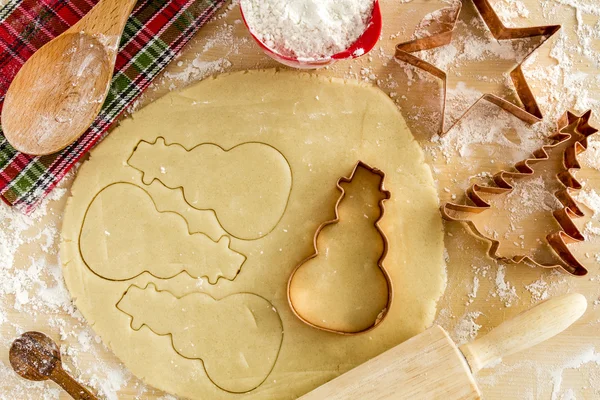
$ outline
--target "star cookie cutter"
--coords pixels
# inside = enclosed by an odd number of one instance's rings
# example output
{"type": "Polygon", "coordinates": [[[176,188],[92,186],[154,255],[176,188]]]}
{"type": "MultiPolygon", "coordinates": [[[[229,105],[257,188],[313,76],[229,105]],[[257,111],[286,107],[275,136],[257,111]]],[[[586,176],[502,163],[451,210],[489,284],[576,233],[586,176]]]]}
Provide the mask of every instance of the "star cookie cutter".
{"type": "Polygon", "coordinates": [[[438,132],[441,137],[450,130],[474,108],[481,100],[485,100],[512,114],[526,123],[533,124],[542,120],[543,116],[535,98],[522,71],[522,66],[536,50],[561,28],[561,25],[556,25],[515,28],[505,27],[493,9],[488,0],[471,0],[491,33],[496,40],[521,39],[542,36],[546,37],[533,48],[527,56],[509,73],[518,97],[524,107],[520,107],[505,99],[493,94],[484,94],[476,101],[447,129],[445,128],[446,116],[447,90],[447,73],[430,63],[412,54],[422,50],[429,50],[450,44],[462,7],[462,2],[456,6],[444,8],[438,11],[442,14],[438,21],[439,29],[428,36],[401,43],[396,46],[395,59],[407,63],[428,73],[442,81],[442,115],[438,132]]]}
{"type": "Polygon", "coordinates": [[[287,292],[288,302],[292,311],[296,317],[309,326],[320,330],[343,335],[356,335],[371,331],[379,325],[386,317],[391,306],[393,298],[393,287],[391,278],[383,263],[388,251],[389,245],[387,237],[381,228],[379,224],[385,214],[385,207],[384,202],[391,198],[391,193],[384,188],[385,174],[386,173],[359,160],[354,167],[349,177],[342,177],[337,180],[337,188],[341,193],[334,207],[335,213],[335,219],[321,223],[315,232],[313,241],[314,253],[307,257],[297,265],[290,276],[288,281],[287,292]],[[373,224],[381,238],[383,247],[380,257],[377,262],[377,266],[384,276],[387,286],[387,302],[385,307],[377,316],[372,325],[364,329],[356,331],[352,331],[331,329],[314,323],[303,317],[296,308],[293,299],[293,293],[294,291],[292,283],[296,274],[302,267],[307,262],[315,258],[321,254],[318,248],[318,239],[324,228],[336,224],[340,221],[339,210],[339,206],[346,195],[346,190],[340,185],[343,183],[352,183],[359,168],[363,168],[373,174],[379,175],[381,179],[378,189],[383,196],[378,203],[380,214],[373,224]]]}
{"type": "Polygon", "coordinates": [[[448,221],[456,221],[465,223],[474,235],[489,242],[488,255],[492,258],[512,264],[518,264],[522,262],[530,266],[548,268],[559,268],[568,273],[575,276],[585,276],[588,271],[568,248],[569,244],[585,241],[584,237],[574,223],[574,219],[584,217],[583,212],[572,197],[572,192],[580,190],[582,186],[569,171],[581,168],[577,156],[587,149],[589,136],[599,131],[590,125],[591,110],[579,116],[567,111],[557,122],[557,132],[549,137],[554,143],[542,147],[533,153],[533,157],[519,162],[514,167],[516,171],[502,171],[493,176],[493,186],[474,184],[466,192],[467,204],[446,203],[441,208],[442,217],[448,221]],[[563,169],[555,176],[564,188],[554,193],[555,197],[559,200],[563,207],[554,211],[553,215],[561,229],[546,236],[546,241],[560,260],[560,263],[553,265],[542,264],[534,260],[532,256],[524,255],[518,255],[511,258],[503,257],[497,254],[500,242],[486,235],[471,221],[470,217],[490,209],[491,205],[481,195],[506,195],[515,189],[508,180],[530,177],[535,174],[532,165],[549,159],[548,150],[570,141],[574,142],[566,147],[563,156],[563,169]]]}

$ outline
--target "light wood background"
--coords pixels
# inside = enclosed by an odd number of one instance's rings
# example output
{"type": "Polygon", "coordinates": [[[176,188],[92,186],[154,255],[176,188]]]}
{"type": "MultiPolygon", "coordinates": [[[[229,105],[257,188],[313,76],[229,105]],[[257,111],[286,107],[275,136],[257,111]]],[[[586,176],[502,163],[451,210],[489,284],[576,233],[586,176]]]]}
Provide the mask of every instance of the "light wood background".
{"type": "MultiPolygon", "coordinates": [[[[582,24],[593,26],[598,23],[598,15],[580,13],[578,26],[576,11],[566,0],[497,0],[493,3],[501,10],[514,9],[521,4],[530,12],[528,18],[511,18],[515,25],[562,23],[562,40],[555,36],[537,52],[536,64],[527,68],[530,80],[548,118],[545,128],[508,130],[502,143],[469,145],[469,155],[460,154],[456,147],[463,141],[473,139],[469,126],[476,126],[475,132],[486,132],[495,126],[494,117],[506,121],[512,119],[483,105],[467,116],[465,125],[450,133],[452,140],[441,142],[434,136],[439,108],[439,84],[423,78],[390,60],[395,44],[409,38],[423,16],[446,5],[442,0],[382,0],[384,30],[381,43],[370,56],[353,62],[342,62],[318,74],[371,80],[396,99],[415,136],[425,149],[428,161],[432,166],[442,202],[456,196],[459,202],[464,190],[480,172],[493,173],[527,156],[532,137],[551,130],[551,121],[563,107],[578,106],[579,93],[584,93],[598,105],[600,97],[597,66],[577,53],[578,35],[582,24]],[[564,80],[553,81],[550,89],[545,72],[534,73],[538,65],[553,67],[558,63],[550,57],[550,51],[560,40],[566,41],[569,54],[575,61],[573,72],[588,74],[588,85],[565,84],[564,80]]],[[[599,265],[595,257],[600,250],[600,240],[594,239],[572,247],[591,272],[584,278],[574,278],[562,273],[523,266],[504,266],[485,257],[485,244],[469,235],[461,225],[446,223],[449,279],[446,292],[440,302],[437,321],[459,342],[484,333],[504,320],[531,306],[545,296],[573,292],[584,293],[589,301],[589,310],[579,322],[563,334],[530,350],[504,359],[502,363],[479,372],[478,381],[486,399],[600,399],[600,353],[595,352],[600,343],[600,310],[594,302],[600,298],[599,265]]],[[[167,92],[223,70],[230,71],[277,66],[249,39],[236,5],[219,11],[219,17],[203,28],[181,56],[143,97],[137,106],[146,104],[167,92]]],[[[8,309],[8,323],[0,324],[1,338],[7,338],[23,329],[37,329],[51,333],[59,340],[61,331],[67,331],[62,341],[66,364],[86,382],[97,388],[105,386],[111,370],[119,366],[118,360],[98,342],[86,347],[57,322],[57,316],[8,309]]],[[[451,88],[460,80],[482,92],[511,93],[497,80],[478,79],[481,74],[500,76],[510,70],[513,61],[482,61],[467,68],[460,77],[450,81],[451,88]]],[[[39,397],[40,385],[25,386],[16,376],[6,375],[0,386],[0,399],[22,400],[39,397]]],[[[15,268],[25,265],[33,258],[55,265],[58,260],[55,251],[41,252],[39,239],[19,248],[15,268]]],[[[128,382],[119,393],[119,399],[160,398],[165,394],[146,388],[135,378],[121,372],[128,382]]],[[[50,204],[48,213],[30,230],[33,238],[47,225],[59,226],[65,198],[50,204]]],[[[585,167],[577,176],[589,187],[600,190],[600,172],[585,167]]],[[[531,221],[527,226],[529,236],[543,238],[551,218],[547,221],[531,221]]],[[[82,329],[85,323],[65,314],[60,316],[67,326],[82,329]]],[[[0,362],[8,366],[7,348],[5,339],[0,347],[0,362]]],[[[592,40],[591,47],[600,53],[600,42],[592,40]]],[[[589,216],[578,222],[581,226],[594,218],[589,216]]],[[[578,2],[592,5],[596,0],[578,2]]],[[[70,181],[66,180],[62,186],[69,187],[70,181]]],[[[513,126],[522,126],[516,119],[513,126]]]]}

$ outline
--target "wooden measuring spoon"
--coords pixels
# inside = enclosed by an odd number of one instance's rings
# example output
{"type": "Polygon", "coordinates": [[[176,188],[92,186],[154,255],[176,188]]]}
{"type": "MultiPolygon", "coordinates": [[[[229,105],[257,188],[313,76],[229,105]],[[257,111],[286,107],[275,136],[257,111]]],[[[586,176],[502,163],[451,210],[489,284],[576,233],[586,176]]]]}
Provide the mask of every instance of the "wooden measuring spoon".
{"type": "Polygon", "coordinates": [[[38,332],[27,332],[15,340],[10,348],[9,357],[10,362],[14,370],[21,376],[29,380],[40,381],[51,379],[59,385],[76,400],[98,400],[98,398],[76,381],[67,373],[63,370],[59,348],[54,341],[42,333],[38,332]]]}
{"type": "Polygon", "coordinates": [[[128,18],[137,0],[101,0],[92,10],[76,24],[62,34],[39,49],[24,65],[14,79],[6,95],[2,115],[2,126],[5,136],[12,146],[23,153],[35,155],[45,155],[54,153],[65,148],[79,137],[88,129],[99,113],[108,93],[118,51],[119,42],[128,18]]]}

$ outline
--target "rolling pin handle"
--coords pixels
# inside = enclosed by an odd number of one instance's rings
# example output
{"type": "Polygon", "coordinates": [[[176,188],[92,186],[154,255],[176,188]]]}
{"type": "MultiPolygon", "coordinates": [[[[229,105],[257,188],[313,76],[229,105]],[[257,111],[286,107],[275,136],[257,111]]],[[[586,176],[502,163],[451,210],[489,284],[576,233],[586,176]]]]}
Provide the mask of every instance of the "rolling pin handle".
{"type": "Polygon", "coordinates": [[[582,294],[572,293],[547,300],[528,310],[504,322],[484,336],[471,343],[463,344],[460,348],[468,363],[473,373],[475,373],[487,365],[497,362],[505,356],[530,348],[558,334],[566,329],[583,315],[587,307],[587,300],[582,294]]]}

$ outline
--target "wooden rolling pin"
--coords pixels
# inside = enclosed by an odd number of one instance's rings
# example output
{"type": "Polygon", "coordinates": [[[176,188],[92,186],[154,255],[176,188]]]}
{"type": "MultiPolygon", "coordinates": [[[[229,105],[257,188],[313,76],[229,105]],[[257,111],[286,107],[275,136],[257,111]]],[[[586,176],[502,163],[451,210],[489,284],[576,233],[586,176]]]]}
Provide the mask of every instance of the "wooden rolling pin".
{"type": "Polygon", "coordinates": [[[563,331],[583,315],[587,307],[587,301],[583,295],[574,293],[547,300],[503,323],[483,337],[458,347],[441,327],[435,326],[331,381],[300,398],[300,400],[371,400],[402,399],[419,400],[424,399],[464,400],[481,399],[481,394],[472,375],[487,365],[500,361],[502,357],[527,349],[552,337],[563,331]]]}

